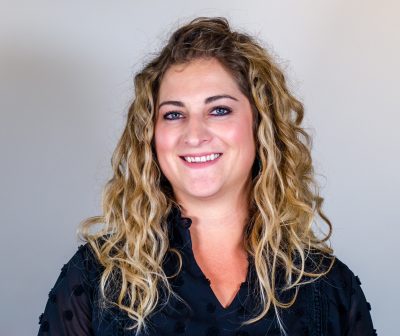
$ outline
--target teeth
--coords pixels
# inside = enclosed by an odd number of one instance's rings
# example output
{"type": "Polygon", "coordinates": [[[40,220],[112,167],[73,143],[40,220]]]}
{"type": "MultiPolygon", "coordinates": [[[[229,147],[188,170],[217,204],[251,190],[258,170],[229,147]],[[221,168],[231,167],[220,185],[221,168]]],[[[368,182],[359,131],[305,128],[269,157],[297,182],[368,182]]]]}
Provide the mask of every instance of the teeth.
{"type": "Polygon", "coordinates": [[[219,157],[222,154],[211,154],[211,155],[196,157],[184,157],[184,159],[188,162],[203,162],[212,161],[219,157]]]}

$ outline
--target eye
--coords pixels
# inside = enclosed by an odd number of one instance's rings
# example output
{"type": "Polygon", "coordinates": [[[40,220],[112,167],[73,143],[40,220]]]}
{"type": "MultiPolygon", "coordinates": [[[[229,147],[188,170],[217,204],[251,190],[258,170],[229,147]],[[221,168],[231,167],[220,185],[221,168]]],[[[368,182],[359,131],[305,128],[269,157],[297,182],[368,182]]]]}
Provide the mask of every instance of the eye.
{"type": "Polygon", "coordinates": [[[180,119],[182,118],[182,114],[180,112],[172,111],[173,112],[168,112],[164,114],[163,119],[168,120],[175,120],[180,119]]]}
{"type": "Polygon", "coordinates": [[[223,116],[228,114],[232,112],[232,110],[230,108],[221,106],[217,106],[219,107],[215,107],[211,112],[212,115],[219,116],[223,116]]]}

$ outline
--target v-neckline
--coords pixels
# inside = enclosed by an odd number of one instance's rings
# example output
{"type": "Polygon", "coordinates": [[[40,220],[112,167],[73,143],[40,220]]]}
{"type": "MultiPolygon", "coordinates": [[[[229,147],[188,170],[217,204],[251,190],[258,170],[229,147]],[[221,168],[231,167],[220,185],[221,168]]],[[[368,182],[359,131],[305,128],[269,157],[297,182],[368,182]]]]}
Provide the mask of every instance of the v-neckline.
{"type": "Polygon", "coordinates": [[[237,291],[235,295],[231,301],[228,306],[224,307],[220,300],[218,298],[211,286],[211,283],[199,265],[194,255],[192,241],[190,231],[187,227],[187,232],[190,245],[190,251],[191,261],[201,278],[203,278],[206,283],[207,281],[207,287],[216,304],[219,306],[222,311],[227,311],[234,307],[235,307],[236,302],[242,294],[243,291],[247,289],[250,279],[250,275],[251,261],[250,256],[247,256],[248,264],[247,268],[245,281],[241,282],[237,291]]]}
{"type": "Polygon", "coordinates": [[[247,273],[245,281],[240,283],[239,287],[230,303],[225,307],[223,305],[219,299],[218,298],[211,286],[211,282],[206,278],[208,281],[208,287],[211,293],[219,307],[224,311],[227,311],[236,306],[236,301],[238,300],[246,286],[248,280],[248,276],[249,270],[250,265],[248,265],[247,273]]]}
{"type": "Polygon", "coordinates": [[[178,227],[183,239],[181,248],[188,251],[191,259],[192,269],[194,268],[199,277],[203,279],[207,284],[208,290],[216,305],[224,312],[226,312],[237,305],[237,301],[242,297],[244,300],[244,291],[247,291],[250,283],[250,276],[252,264],[252,260],[249,254],[247,257],[248,263],[246,278],[244,282],[242,282],[234,297],[228,306],[224,307],[222,303],[219,300],[212,288],[211,289],[210,281],[205,275],[205,274],[198,264],[193,252],[193,248],[191,235],[190,230],[191,223],[191,219],[187,217],[182,217],[181,213],[179,209],[177,209],[179,217],[179,223],[178,227]]]}
{"type": "Polygon", "coordinates": [[[227,311],[236,306],[236,303],[242,295],[242,292],[247,289],[249,281],[250,273],[250,259],[248,256],[248,265],[247,270],[246,277],[245,281],[241,282],[239,286],[239,287],[230,303],[225,307],[223,305],[219,299],[218,298],[211,286],[211,283],[197,262],[194,255],[193,250],[191,254],[192,260],[192,262],[200,275],[207,283],[207,287],[211,296],[213,297],[213,299],[222,311],[227,311]]]}

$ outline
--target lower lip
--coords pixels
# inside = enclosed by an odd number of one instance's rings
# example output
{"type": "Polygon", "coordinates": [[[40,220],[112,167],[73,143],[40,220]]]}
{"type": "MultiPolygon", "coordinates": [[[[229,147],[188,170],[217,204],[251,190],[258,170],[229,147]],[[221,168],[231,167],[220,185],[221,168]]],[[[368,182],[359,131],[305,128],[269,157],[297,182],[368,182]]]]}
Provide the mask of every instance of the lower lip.
{"type": "Polygon", "coordinates": [[[187,162],[185,159],[181,158],[181,159],[186,166],[192,168],[196,168],[200,169],[201,168],[205,168],[213,165],[217,163],[222,156],[222,153],[219,157],[213,160],[204,162],[187,162]]]}

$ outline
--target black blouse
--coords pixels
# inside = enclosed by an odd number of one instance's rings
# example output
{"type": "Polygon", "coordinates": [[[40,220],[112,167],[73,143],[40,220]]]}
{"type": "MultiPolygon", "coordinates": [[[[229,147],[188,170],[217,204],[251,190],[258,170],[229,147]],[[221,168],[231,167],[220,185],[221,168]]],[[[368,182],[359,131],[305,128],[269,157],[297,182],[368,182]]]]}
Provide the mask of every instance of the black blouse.
{"type": "MultiPolygon", "coordinates": [[[[140,332],[138,336],[166,335],[217,336],[242,336],[281,335],[273,309],[261,320],[251,325],[240,326],[241,322],[246,321],[257,312],[257,296],[253,295],[256,274],[253,261],[249,257],[249,266],[246,281],[242,283],[236,296],[229,306],[224,308],[214,294],[207,279],[196,262],[193,254],[189,228],[192,220],[180,216],[180,211],[174,210],[168,220],[171,247],[179,249],[183,257],[182,271],[177,276],[170,280],[174,290],[187,304],[172,298],[168,305],[154,311],[149,318],[147,330],[140,332]]],[[[40,326],[38,335],[93,335],[100,336],[135,335],[136,330],[127,329],[132,323],[124,312],[115,308],[102,309],[100,303],[99,279],[101,275],[102,267],[97,261],[89,245],[81,246],[69,262],[62,267],[61,273],[49,295],[45,310],[39,319],[40,326]]],[[[310,335],[317,336],[330,335],[334,336],[345,335],[361,336],[376,335],[369,312],[371,308],[360,287],[360,281],[344,263],[336,259],[334,266],[327,275],[311,283],[300,287],[296,302],[291,308],[280,310],[280,316],[287,335],[310,335]]],[[[172,253],[167,255],[163,268],[167,275],[173,275],[177,266],[177,260],[172,253]]],[[[282,294],[283,299],[292,293],[282,294]]]]}

